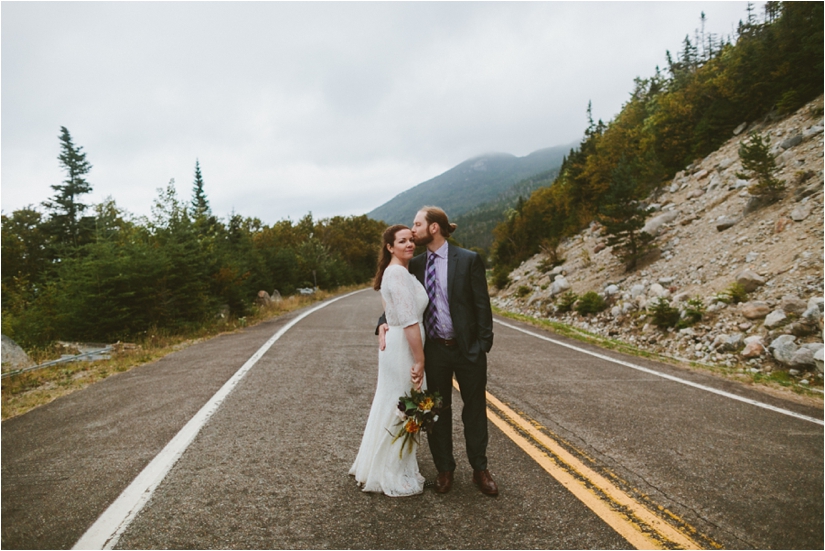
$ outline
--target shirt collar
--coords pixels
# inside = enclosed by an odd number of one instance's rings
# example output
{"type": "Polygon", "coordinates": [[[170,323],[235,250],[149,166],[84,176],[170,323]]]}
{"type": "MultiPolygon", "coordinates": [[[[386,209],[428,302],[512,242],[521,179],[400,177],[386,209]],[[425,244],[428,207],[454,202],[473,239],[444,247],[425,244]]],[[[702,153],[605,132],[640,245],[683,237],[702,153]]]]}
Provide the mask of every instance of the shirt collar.
{"type": "Polygon", "coordinates": [[[448,255],[448,243],[446,240],[443,245],[439,249],[434,252],[428,251],[428,259],[430,255],[435,255],[442,259],[446,259],[448,255]]]}

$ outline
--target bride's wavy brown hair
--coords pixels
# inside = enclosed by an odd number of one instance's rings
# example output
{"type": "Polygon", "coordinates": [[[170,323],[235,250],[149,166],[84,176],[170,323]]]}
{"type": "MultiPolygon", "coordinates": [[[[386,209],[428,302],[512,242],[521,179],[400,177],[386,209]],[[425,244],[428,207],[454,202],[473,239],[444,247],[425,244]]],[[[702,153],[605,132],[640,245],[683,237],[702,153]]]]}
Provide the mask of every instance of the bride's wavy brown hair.
{"type": "Polygon", "coordinates": [[[398,224],[388,227],[383,233],[382,244],[381,251],[378,258],[378,266],[373,286],[374,290],[380,290],[384,272],[392,259],[392,255],[386,246],[393,245],[395,240],[395,236],[397,232],[404,229],[409,230],[405,225],[398,224]]]}

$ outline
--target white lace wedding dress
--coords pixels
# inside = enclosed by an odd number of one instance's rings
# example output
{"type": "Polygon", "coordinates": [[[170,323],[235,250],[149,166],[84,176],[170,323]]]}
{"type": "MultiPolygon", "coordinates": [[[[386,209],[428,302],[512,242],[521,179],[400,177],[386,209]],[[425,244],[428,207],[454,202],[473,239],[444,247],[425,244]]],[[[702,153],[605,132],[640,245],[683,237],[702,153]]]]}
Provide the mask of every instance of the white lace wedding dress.
{"type": "Polygon", "coordinates": [[[387,334],[385,351],[379,351],[377,387],[358,454],[349,472],[365,492],[382,492],[389,496],[405,496],[423,493],[424,478],[420,475],[416,456],[417,444],[410,453],[406,447],[400,459],[401,439],[392,444],[393,436],[398,431],[400,418],[396,414],[399,397],[408,393],[412,387],[410,369],[414,362],[403,328],[418,323],[424,341],[423,314],[428,302],[427,292],[416,278],[401,265],[389,265],[384,273],[380,292],[385,304],[385,315],[390,329],[387,334]]]}

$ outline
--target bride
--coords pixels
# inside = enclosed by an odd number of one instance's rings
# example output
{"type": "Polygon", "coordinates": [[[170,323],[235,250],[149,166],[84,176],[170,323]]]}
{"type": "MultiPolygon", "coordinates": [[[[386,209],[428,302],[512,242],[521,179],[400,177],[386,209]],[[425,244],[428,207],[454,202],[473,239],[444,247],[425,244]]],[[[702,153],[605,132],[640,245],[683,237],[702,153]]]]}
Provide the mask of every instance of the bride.
{"type": "Polygon", "coordinates": [[[400,438],[393,444],[393,436],[398,430],[397,406],[399,397],[409,393],[411,386],[418,388],[426,387],[424,376],[424,332],[422,322],[428,299],[425,289],[407,269],[415,247],[411,230],[404,225],[394,225],[384,230],[382,250],[373,289],[380,290],[388,325],[397,329],[387,332],[385,350],[379,351],[377,387],[358,454],[349,472],[365,492],[382,492],[389,496],[406,496],[423,493],[424,479],[419,472],[416,455],[417,445],[410,451],[404,450],[402,459],[398,456],[403,442],[400,438]]]}

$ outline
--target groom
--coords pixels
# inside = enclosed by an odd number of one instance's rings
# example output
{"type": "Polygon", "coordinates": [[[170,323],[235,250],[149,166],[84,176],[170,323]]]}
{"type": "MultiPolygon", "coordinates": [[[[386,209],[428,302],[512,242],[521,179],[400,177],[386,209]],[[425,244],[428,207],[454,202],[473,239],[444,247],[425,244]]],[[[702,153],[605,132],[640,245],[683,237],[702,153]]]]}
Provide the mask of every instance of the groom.
{"type": "MultiPolygon", "coordinates": [[[[449,244],[447,239],[457,227],[449,222],[446,213],[438,207],[423,207],[416,215],[412,229],[415,244],[427,246],[427,252],[410,260],[409,269],[426,289],[430,302],[424,314],[424,327],[427,334],[425,348],[425,368],[429,391],[439,391],[447,408],[452,402],[452,377],[456,377],[464,406],[462,412],[467,453],[473,472],[473,481],[485,495],[498,496],[498,488],[487,468],[486,450],[488,439],[486,408],[487,355],[493,343],[492,314],[483,262],[477,253],[449,244]]],[[[429,446],[438,472],[434,491],[446,494],[451,489],[456,462],[453,456],[452,433],[452,412],[448,412],[439,418],[428,437],[429,446]]],[[[378,329],[380,345],[383,350],[385,333],[388,328],[383,319],[378,329]]]]}

